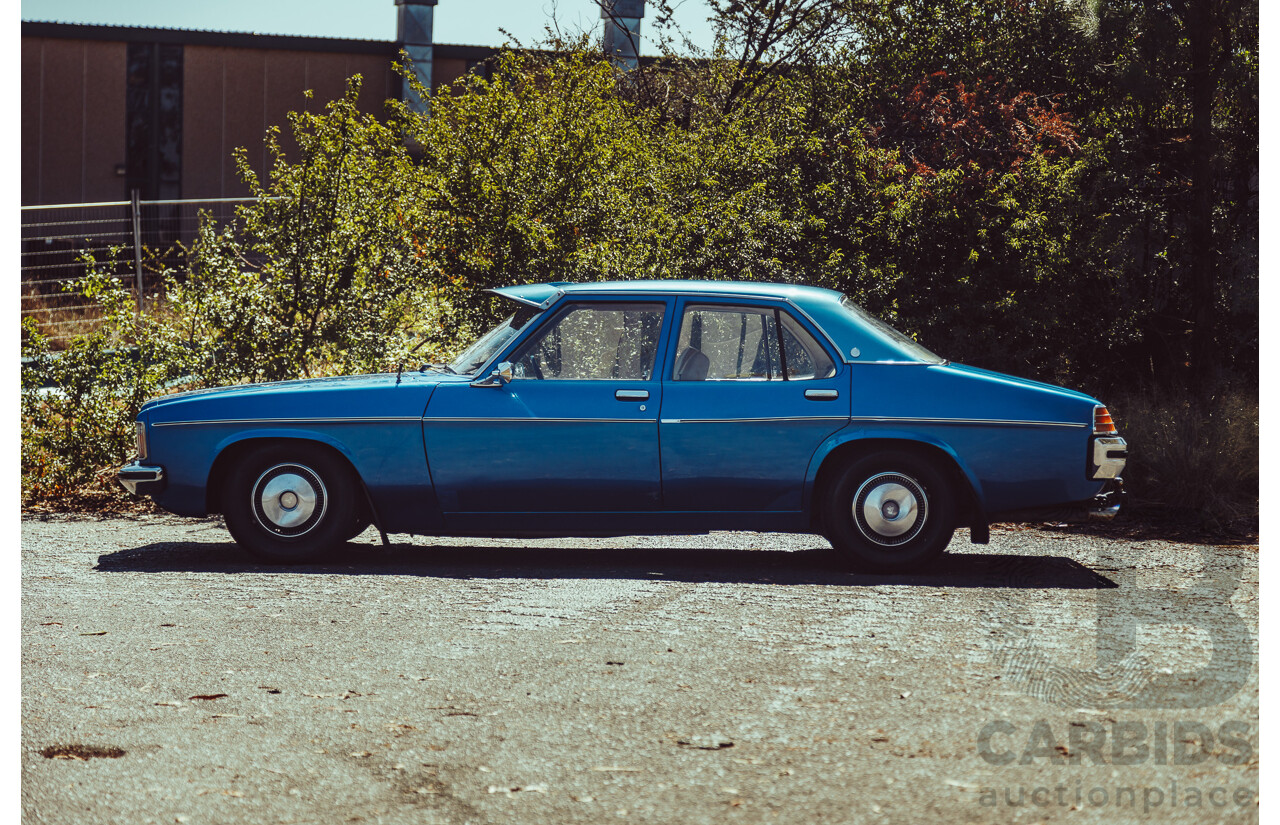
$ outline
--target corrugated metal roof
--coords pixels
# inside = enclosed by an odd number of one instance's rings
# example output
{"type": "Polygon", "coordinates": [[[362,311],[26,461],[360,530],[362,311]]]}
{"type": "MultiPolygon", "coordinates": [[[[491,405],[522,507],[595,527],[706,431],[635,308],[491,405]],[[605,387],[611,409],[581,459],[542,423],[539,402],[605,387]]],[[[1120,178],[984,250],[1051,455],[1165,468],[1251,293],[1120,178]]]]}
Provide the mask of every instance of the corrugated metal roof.
{"type": "MultiPolygon", "coordinates": [[[[121,25],[72,23],[55,21],[22,20],[22,36],[132,42],[148,42],[307,51],[371,53],[394,55],[399,44],[395,41],[306,35],[299,35],[121,25]]],[[[498,51],[498,47],[437,43],[438,56],[447,58],[480,59],[498,51]]]]}
{"type": "Polygon", "coordinates": [[[182,32],[227,35],[285,37],[301,37],[311,39],[336,40],[352,40],[375,43],[385,43],[392,42],[367,38],[343,38],[321,35],[300,35],[277,32],[260,32],[254,31],[159,27],[125,24],[110,24],[86,23],[70,21],[28,20],[22,20],[24,26],[29,24],[92,28],[97,29],[113,29],[131,32],[153,31],[182,32]]]}

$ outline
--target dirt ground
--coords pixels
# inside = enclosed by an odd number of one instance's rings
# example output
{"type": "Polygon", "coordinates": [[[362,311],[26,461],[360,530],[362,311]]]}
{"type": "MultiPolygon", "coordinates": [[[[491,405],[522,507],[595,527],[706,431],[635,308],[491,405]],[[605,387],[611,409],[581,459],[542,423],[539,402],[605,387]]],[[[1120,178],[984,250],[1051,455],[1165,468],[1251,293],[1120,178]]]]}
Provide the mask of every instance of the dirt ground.
{"type": "Polygon", "coordinates": [[[110,517],[28,516],[22,523],[22,809],[27,823],[381,823],[1250,822],[1258,820],[1257,546],[1189,543],[1076,528],[1000,529],[981,547],[958,534],[947,561],[928,574],[871,576],[848,573],[819,537],[745,533],[609,539],[467,540],[396,536],[385,549],[371,530],[326,564],[267,568],[241,554],[218,522],[146,514],[110,517]]]}

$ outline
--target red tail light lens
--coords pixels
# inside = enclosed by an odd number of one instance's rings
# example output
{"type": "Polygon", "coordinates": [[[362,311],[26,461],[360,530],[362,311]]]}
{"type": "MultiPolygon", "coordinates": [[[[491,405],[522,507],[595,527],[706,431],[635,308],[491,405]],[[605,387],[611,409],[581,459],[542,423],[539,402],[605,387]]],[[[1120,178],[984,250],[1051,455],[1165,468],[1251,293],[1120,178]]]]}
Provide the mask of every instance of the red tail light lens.
{"type": "Polygon", "coordinates": [[[1118,433],[1115,424],[1111,415],[1105,406],[1096,406],[1094,409],[1094,425],[1093,432],[1096,434],[1103,434],[1114,435],[1118,433]]]}

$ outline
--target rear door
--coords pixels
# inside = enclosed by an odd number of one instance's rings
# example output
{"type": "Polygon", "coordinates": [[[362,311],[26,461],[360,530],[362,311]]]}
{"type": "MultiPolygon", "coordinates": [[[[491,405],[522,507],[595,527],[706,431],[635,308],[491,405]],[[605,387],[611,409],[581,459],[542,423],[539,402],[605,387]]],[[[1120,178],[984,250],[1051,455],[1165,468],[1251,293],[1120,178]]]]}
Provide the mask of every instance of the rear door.
{"type": "Polygon", "coordinates": [[[800,512],[803,486],[810,460],[822,441],[848,423],[850,412],[848,369],[816,330],[780,304],[739,300],[721,302],[689,298],[681,300],[665,373],[660,432],[664,510],[713,511],[800,512]]]}

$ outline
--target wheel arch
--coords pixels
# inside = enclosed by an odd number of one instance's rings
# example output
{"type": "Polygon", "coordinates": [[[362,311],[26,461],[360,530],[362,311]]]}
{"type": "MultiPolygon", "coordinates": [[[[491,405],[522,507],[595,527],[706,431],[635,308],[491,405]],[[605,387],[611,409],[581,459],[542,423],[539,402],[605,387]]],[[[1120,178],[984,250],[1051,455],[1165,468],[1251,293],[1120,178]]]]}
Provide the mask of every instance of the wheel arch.
{"type": "Polygon", "coordinates": [[[254,450],[281,444],[296,443],[311,448],[324,450],[345,464],[360,487],[364,500],[363,506],[367,508],[374,523],[379,524],[378,517],[364,480],[347,451],[335,440],[322,437],[317,434],[283,433],[251,433],[231,438],[219,445],[205,485],[207,513],[223,513],[221,498],[226,479],[239,459],[254,450]]]}
{"type": "Polygon", "coordinates": [[[970,526],[973,543],[987,543],[989,525],[980,494],[980,483],[950,447],[944,443],[905,434],[879,434],[874,436],[851,435],[826,445],[820,459],[815,461],[807,497],[809,522],[814,531],[821,532],[825,492],[838,478],[840,469],[866,455],[885,450],[897,450],[915,454],[933,463],[941,469],[959,492],[957,524],[970,526]]]}

